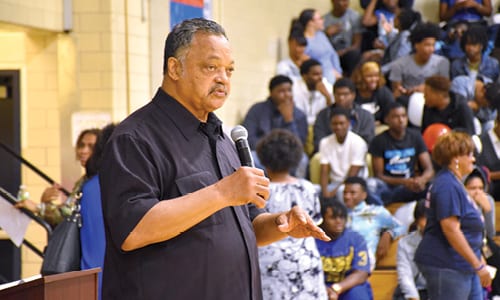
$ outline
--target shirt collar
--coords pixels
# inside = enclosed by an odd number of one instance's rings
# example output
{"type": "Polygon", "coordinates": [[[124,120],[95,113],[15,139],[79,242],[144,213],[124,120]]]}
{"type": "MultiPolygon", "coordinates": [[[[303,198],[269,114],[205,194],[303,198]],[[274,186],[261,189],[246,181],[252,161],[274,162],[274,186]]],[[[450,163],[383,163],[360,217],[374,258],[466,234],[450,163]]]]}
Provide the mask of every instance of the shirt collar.
{"type": "Polygon", "coordinates": [[[356,206],[352,209],[352,211],[357,212],[361,211],[366,208],[366,203],[364,200],[362,201],[356,206]]]}
{"type": "MultiPolygon", "coordinates": [[[[200,121],[179,102],[171,96],[166,93],[163,89],[159,88],[152,102],[161,109],[174,124],[184,137],[188,140],[198,134],[200,127],[204,123],[200,121]]],[[[206,124],[210,124],[214,129],[214,133],[219,135],[224,138],[222,127],[222,123],[218,117],[212,112],[209,112],[206,124]]]]}

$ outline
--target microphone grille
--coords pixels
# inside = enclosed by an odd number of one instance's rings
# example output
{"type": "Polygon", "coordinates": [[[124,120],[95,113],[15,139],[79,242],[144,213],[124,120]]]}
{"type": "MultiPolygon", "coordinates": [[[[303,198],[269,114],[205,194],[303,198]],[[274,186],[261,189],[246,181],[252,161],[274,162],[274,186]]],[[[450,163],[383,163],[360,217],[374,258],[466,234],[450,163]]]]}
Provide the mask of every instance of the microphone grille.
{"type": "Polygon", "coordinates": [[[242,125],[238,125],[232,129],[231,132],[231,137],[234,142],[235,142],[241,139],[247,139],[248,137],[248,133],[245,127],[241,126],[242,125]]]}

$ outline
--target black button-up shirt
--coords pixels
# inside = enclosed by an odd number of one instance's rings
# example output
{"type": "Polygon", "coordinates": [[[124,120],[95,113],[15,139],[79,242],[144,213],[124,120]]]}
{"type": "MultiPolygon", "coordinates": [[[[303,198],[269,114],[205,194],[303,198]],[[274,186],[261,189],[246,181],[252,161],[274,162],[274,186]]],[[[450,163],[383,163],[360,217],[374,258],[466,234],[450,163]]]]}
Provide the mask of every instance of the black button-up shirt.
{"type": "Polygon", "coordinates": [[[121,251],[120,247],[129,234],[150,208],[160,201],[175,198],[198,190],[212,184],[235,171],[240,165],[234,145],[222,131],[219,119],[211,112],[206,124],[199,121],[178,102],[160,89],[151,102],[128,117],[116,129],[106,147],[100,177],[107,244],[103,278],[103,299],[243,299],[262,299],[256,242],[251,219],[261,211],[252,206],[227,207],[217,212],[175,238],[128,252],[121,251]]]}

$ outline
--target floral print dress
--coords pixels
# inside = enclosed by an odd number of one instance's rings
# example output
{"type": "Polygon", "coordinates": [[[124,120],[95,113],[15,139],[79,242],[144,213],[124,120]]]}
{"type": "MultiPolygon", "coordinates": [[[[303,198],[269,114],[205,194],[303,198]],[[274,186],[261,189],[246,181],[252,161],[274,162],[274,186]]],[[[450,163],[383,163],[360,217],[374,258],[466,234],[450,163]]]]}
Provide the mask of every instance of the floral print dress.
{"type": "MultiPolygon", "coordinates": [[[[263,247],[259,247],[259,256],[263,295],[264,300],[292,299],[296,300],[327,299],[320,256],[313,237],[298,239],[288,237],[282,240],[263,247]]],[[[265,208],[271,213],[286,211],[297,205],[304,209],[312,218],[317,223],[321,218],[319,201],[315,187],[308,180],[300,179],[293,183],[280,183],[270,182],[270,197],[265,208]]]]}

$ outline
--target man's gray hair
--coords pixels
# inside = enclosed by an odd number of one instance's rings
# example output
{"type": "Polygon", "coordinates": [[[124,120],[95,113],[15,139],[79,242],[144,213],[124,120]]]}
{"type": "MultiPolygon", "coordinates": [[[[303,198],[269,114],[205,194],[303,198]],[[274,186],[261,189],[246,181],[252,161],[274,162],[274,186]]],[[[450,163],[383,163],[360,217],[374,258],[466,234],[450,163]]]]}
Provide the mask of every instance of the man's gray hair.
{"type": "Polygon", "coordinates": [[[190,46],[195,33],[200,32],[217,35],[221,35],[227,38],[225,31],[222,26],[215,22],[214,21],[202,18],[192,18],[184,21],[176,25],[168,35],[166,40],[164,54],[164,58],[163,73],[166,73],[168,58],[173,57],[179,58],[179,52],[190,46]]]}

